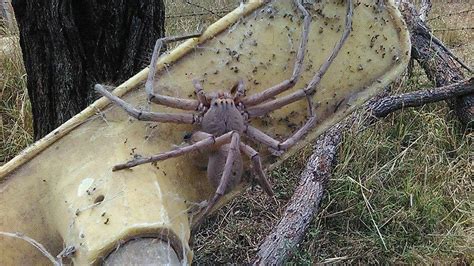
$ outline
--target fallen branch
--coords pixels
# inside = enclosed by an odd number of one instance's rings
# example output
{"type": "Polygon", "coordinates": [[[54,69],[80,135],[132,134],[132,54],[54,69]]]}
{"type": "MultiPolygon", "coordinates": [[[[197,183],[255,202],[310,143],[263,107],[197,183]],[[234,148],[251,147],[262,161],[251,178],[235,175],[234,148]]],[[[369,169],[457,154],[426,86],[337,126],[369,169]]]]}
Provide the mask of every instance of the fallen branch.
{"type": "Polygon", "coordinates": [[[375,117],[379,118],[387,116],[388,114],[405,107],[415,107],[430,103],[441,101],[468,94],[474,93],[474,78],[471,79],[452,84],[447,86],[407,93],[394,96],[385,97],[371,104],[370,109],[375,117]]]}
{"type": "MultiPolygon", "coordinates": [[[[444,44],[437,38],[433,39],[433,35],[430,32],[427,25],[419,18],[419,14],[412,4],[403,1],[401,5],[401,10],[410,32],[412,45],[412,56],[420,65],[424,70],[429,79],[437,86],[445,86],[463,80],[464,76],[461,70],[456,66],[455,61],[461,61],[448,52],[444,44]]],[[[455,112],[461,122],[467,126],[473,123],[474,119],[474,94],[470,93],[463,96],[454,98],[448,101],[449,105],[455,112]]]]}
{"type": "Polygon", "coordinates": [[[468,66],[461,60],[447,47],[443,44],[441,40],[440,40],[430,32],[429,31],[430,38],[431,36],[432,41],[442,48],[450,57],[460,64],[460,65],[471,73],[473,72],[471,68],[468,66]]]}
{"type": "Polygon", "coordinates": [[[316,141],[314,150],[306,165],[305,169],[301,175],[299,183],[279,223],[265,239],[264,243],[260,247],[256,258],[253,263],[255,265],[280,265],[288,259],[291,254],[301,242],[314,214],[317,213],[320,202],[323,197],[327,182],[331,176],[336,157],[337,149],[342,137],[342,124],[338,124],[328,131],[316,141]]]}
{"type": "MultiPolygon", "coordinates": [[[[305,233],[310,224],[313,217],[317,212],[327,184],[336,163],[337,147],[341,143],[343,130],[353,125],[357,118],[369,114],[376,118],[381,118],[391,113],[406,107],[415,107],[435,102],[446,100],[453,97],[460,96],[474,92],[474,78],[447,86],[432,89],[416,91],[395,96],[390,96],[368,102],[362,111],[335,125],[317,140],[312,153],[300,178],[299,184],[290,200],[282,217],[278,224],[266,238],[259,248],[256,259],[252,261],[254,265],[281,265],[288,259],[303,239],[305,233]]],[[[365,120],[366,125],[373,123],[376,119],[365,120]]]]}

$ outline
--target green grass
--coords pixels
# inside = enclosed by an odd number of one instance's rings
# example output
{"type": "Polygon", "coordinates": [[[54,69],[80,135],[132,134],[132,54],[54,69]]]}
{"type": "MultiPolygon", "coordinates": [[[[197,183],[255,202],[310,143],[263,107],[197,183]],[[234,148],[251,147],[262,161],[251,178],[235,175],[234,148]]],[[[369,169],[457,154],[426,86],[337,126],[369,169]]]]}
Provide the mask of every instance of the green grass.
{"type": "MultiPolygon", "coordinates": [[[[468,264],[474,260],[473,191],[473,133],[466,133],[444,102],[419,108],[400,111],[365,129],[355,126],[345,133],[338,157],[339,161],[318,214],[312,223],[300,248],[294,251],[293,264],[311,264],[317,262],[369,263],[468,264]]],[[[204,264],[219,263],[245,263],[253,258],[259,245],[278,220],[294,189],[309,153],[308,148],[291,158],[278,168],[270,172],[279,204],[273,204],[258,188],[250,188],[211,217],[194,241],[195,262],[204,264]]],[[[26,79],[21,61],[21,54],[17,46],[13,53],[7,56],[0,54],[0,123],[1,147],[0,162],[11,158],[32,141],[32,132],[30,107],[26,94],[26,79]]],[[[195,32],[219,17],[210,13],[202,15],[167,19],[167,35],[195,32]]],[[[441,38],[470,66],[473,62],[472,35],[472,31],[458,31],[440,34],[441,38]]],[[[437,19],[430,21],[433,29],[466,27],[474,23],[471,12],[437,19]]],[[[432,86],[418,67],[412,77],[403,79],[393,89],[395,93],[416,90],[432,86]]],[[[168,15],[200,13],[206,11],[181,1],[166,1],[168,15]]],[[[471,8],[470,3],[457,3],[446,5],[434,2],[432,18],[438,14],[453,13],[471,8]]],[[[239,1],[206,1],[192,1],[206,7],[212,6],[212,11],[232,9],[239,1]]],[[[11,36],[10,32],[1,34],[11,36]]]]}

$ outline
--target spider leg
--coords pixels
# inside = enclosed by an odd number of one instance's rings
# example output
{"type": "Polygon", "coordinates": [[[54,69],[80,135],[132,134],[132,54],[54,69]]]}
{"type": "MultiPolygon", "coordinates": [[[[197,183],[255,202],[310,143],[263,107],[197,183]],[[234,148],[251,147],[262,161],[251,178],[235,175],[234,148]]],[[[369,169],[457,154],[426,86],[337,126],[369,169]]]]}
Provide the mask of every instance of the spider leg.
{"type": "Polygon", "coordinates": [[[154,85],[155,81],[156,67],[160,51],[163,43],[166,43],[183,40],[190,38],[199,37],[201,34],[192,34],[190,35],[160,38],[156,41],[153,52],[151,61],[149,66],[149,70],[147,80],[145,84],[145,89],[148,96],[148,100],[154,103],[170,107],[175,108],[186,110],[197,110],[199,105],[199,101],[195,100],[185,99],[174,97],[162,95],[154,93],[154,85]]]}
{"type": "Polygon", "coordinates": [[[232,165],[238,153],[240,153],[239,147],[240,141],[240,135],[235,131],[224,134],[226,135],[230,133],[231,135],[231,141],[230,146],[223,173],[219,183],[219,185],[213,197],[209,201],[207,206],[198,219],[193,227],[193,231],[200,224],[217,202],[225,193],[230,180],[232,169],[232,165]]]}
{"type": "Polygon", "coordinates": [[[274,154],[278,155],[291,147],[304,137],[304,135],[310,131],[316,124],[316,117],[313,116],[309,118],[305,124],[299,129],[289,138],[282,142],[279,141],[273,138],[256,128],[248,125],[245,131],[245,133],[249,138],[254,139],[270,147],[274,154]]]}
{"type": "Polygon", "coordinates": [[[348,0],[348,5],[346,15],[345,25],[345,29],[342,36],[332,51],[330,55],[326,60],[321,66],[318,71],[306,87],[283,97],[254,106],[247,109],[247,111],[249,118],[261,116],[266,114],[272,111],[299,100],[307,97],[311,97],[315,93],[318,86],[322,78],[327,71],[334,60],[337,56],[348,37],[351,30],[352,24],[353,8],[353,4],[352,0],[348,0]]]}
{"type": "Polygon", "coordinates": [[[241,101],[242,97],[246,96],[245,95],[245,85],[242,79],[240,79],[237,84],[235,95],[233,100],[237,103],[241,101]]]}
{"type": "Polygon", "coordinates": [[[136,108],[131,105],[108,91],[100,84],[96,84],[95,88],[98,92],[123,109],[131,116],[139,120],[146,121],[151,121],[169,123],[194,124],[198,124],[198,118],[192,114],[182,113],[167,113],[149,112],[140,110],[136,108]]]}
{"type": "Polygon", "coordinates": [[[200,104],[207,107],[210,105],[210,101],[208,99],[200,81],[196,79],[193,79],[193,83],[198,100],[200,104]]]}
{"type": "Polygon", "coordinates": [[[291,88],[296,84],[301,75],[304,58],[306,47],[308,41],[309,29],[311,21],[311,17],[308,11],[304,7],[301,3],[301,0],[294,0],[295,4],[303,15],[304,17],[303,27],[301,35],[301,38],[297,54],[293,72],[291,78],[284,81],[274,86],[263,91],[250,96],[246,97],[241,100],[246,106],[253,106],[263,102],[291,88]]]}
{"type": "Polygon", "coordinates": [[[170,158],[177,157],[190,152],[203,149],[209,148],[213,146],[220,146],[230,141],[234,134],[234,132],[232,131],[218,137],[215,137],[209,134],[201,132],[203,135],[207,134],[207,137],[203,137],[202,140],[198,141],[191,145],[182,147],[166,152],[155,155],[149,157],[137,158],[129,161],[125,163],[114,166],[112,170],[115,171],[134,167],[143,164],[159,161],[165,160],[170,158]]]}
{"type": "Polygon", "coordinates": [[[254,169],[257,175],[257,179],[259,183],[262,188],[269,196],[273,198],[274,194],[270,184],[263,170],[261,160],[258,152],[248,145],[244,144],[246,143],[241,142],[240,145],[240,150],[250,158],[254,169]]]}

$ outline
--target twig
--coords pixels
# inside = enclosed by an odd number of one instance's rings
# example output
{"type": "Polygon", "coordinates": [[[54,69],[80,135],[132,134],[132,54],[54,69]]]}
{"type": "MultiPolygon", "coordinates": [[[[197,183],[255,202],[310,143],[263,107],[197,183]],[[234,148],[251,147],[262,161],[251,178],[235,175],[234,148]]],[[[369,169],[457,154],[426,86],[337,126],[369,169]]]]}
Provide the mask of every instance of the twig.
{"type": "Polygon", "coordinates": [[[213,11],[203,6],[193,3],[192,4],[190,0],[186,0],[185,2],[190,5],[193,6],[197,7],[206,11],[214,15],[216,15],[213,11]]]}
{"type": "Polygon", "coordinates": [[[449,17],[455,15],[460,15],[464,13],[468,13],[474,11],[474,9],[466,9],[468,10],[464,10],[457,12],[456,12],[445,14],[439,15],[435,17],[431,18],[430,18],[426,20],[427,22],[430,21],[442,18],[443,17],[449,17]]]}
{"type": "Polygon", "coordinates": [[[451,28],[437,29],[433,29],[433,32],[438,32],[442,31],[440,32],[447,31],[457,31],[470,30],[474,30],[474,27],[462,27],[460,28],[451,28]]]}
{"type": "Polygon", "coordinates": [[[38,250],[54,264],[52,265],[61,266],[62,266],[62,260],[58,258],[59,259],[57,259],[48,252],[44,246],[35,240],[21,233],[17,232],[13,233],[3,232],[0,231],[0,235],[2,235],[8,237],[16,238],[21,239],[27,242],[33,246],[38,250]]]}
{"type": "Polygon", "coordinates": [[[450,49],[445,46],[441,40],[440,40],[430,32],[429,33],[431,36],[432,41],[440,46],[446,53],[463,67],[471,73],[473,72],[469,66],[468,66],[454,54],[450,49]]]}
{"type": "MultiPolygon", "coordinates": [[[[433,41],[432,35],[424,22],[420,20],[418,12],[413,5],[407,2],[403,2],[400,8],[406,22],[411,35],[412,51],[412,58],[416,60],[424,70],[428,78],[437,86],[445,86],[465,79],[464,74],[457,66],[456,61],[442,46],[437,43],[443,43],[438,40],[438,42],[433,41]]],[[[474,120],[474,112],[473,108],[474,98],[474,94],[466,94],[466,95],[447,100],[449,105],[454,111],[456,115],[463,125],[469,127],[474,120]]]]}

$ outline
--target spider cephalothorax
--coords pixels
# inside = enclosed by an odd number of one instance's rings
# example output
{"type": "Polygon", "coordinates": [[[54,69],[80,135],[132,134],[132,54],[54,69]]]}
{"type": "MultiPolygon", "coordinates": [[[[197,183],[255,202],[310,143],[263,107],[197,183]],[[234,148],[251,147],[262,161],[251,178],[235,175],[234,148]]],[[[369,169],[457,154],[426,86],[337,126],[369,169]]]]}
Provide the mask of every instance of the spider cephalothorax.
{"type": "Polygon", "coordinates": [[[151,61],[149,74],[145,86],[149,101],[161,105],[195,112],[193,113],[168,113],[148,112],[139,110],[107,91],[100,85],[96,85],[96,90],[124,109],[132,116],[140,120],[167,123],[177,123],[192,124],[196,126],[196,130],[191,135],[189,145],[152,156],[136,158],[128,162],[114,166],[113,171],[134,167],[141,164],[153,162],[179,156],[190,152],[207,150],[209,159],[207,171],[209,180],[216,188],[215,194],[210,200],[201,217],[205,216],[214,205],[218,199],[240,182],[243,170],[242,154],[250,158],[258,182],[268,195],[273,196],[273,192],[262,168],[260,157],[258,152],[240,140],[242,135],[252,140],[268,146],[272,152],[280,153],[285,151],[301,139],[316,123],[312,108],[312,97],[321,79],[337,55],[349,34],[351,27],[353,5],[352,0],[348,0],[345,28],[341,38],[326,61],[322,65],[307,86],[282,97],[276,98],[279,94],[294,87],[301,75],[303,62],[308,36],[311,17],[299,0],[294,0],[295,5],[304,17],[302,32],[292,76],[276,85],[253,95],[245,96],[244,82],[240,81],[232,90],[236,93],[223,92],[215,93],[206,93],[198,80],[193,81],[197,99],[193,100],[161,95],[154,92],[154,78],[158,55],[163,42],[187,38],[196,36],[188,36],[176,38],[165,38],[157,41],[151,61]],[[306,98],[309,106],[309,116],[305,124],[284,141],[277,140],[249,124],[249,120],[260,117],[289,104],[306,98]]]}
{"type": "Polygon", "coordinates": [[[204,113],[202,117],[201,124],[202,130],[207,133],[218,136],[231,131],[236,131],[241,134],[243,133],[244,129],[244,118],[242,115],[242,109],[234,101],[234,97],[227,93],[219,93],[218,95],[213,97],[209,100],[209,105],[205,107],[207,109],[204,113]]]}

